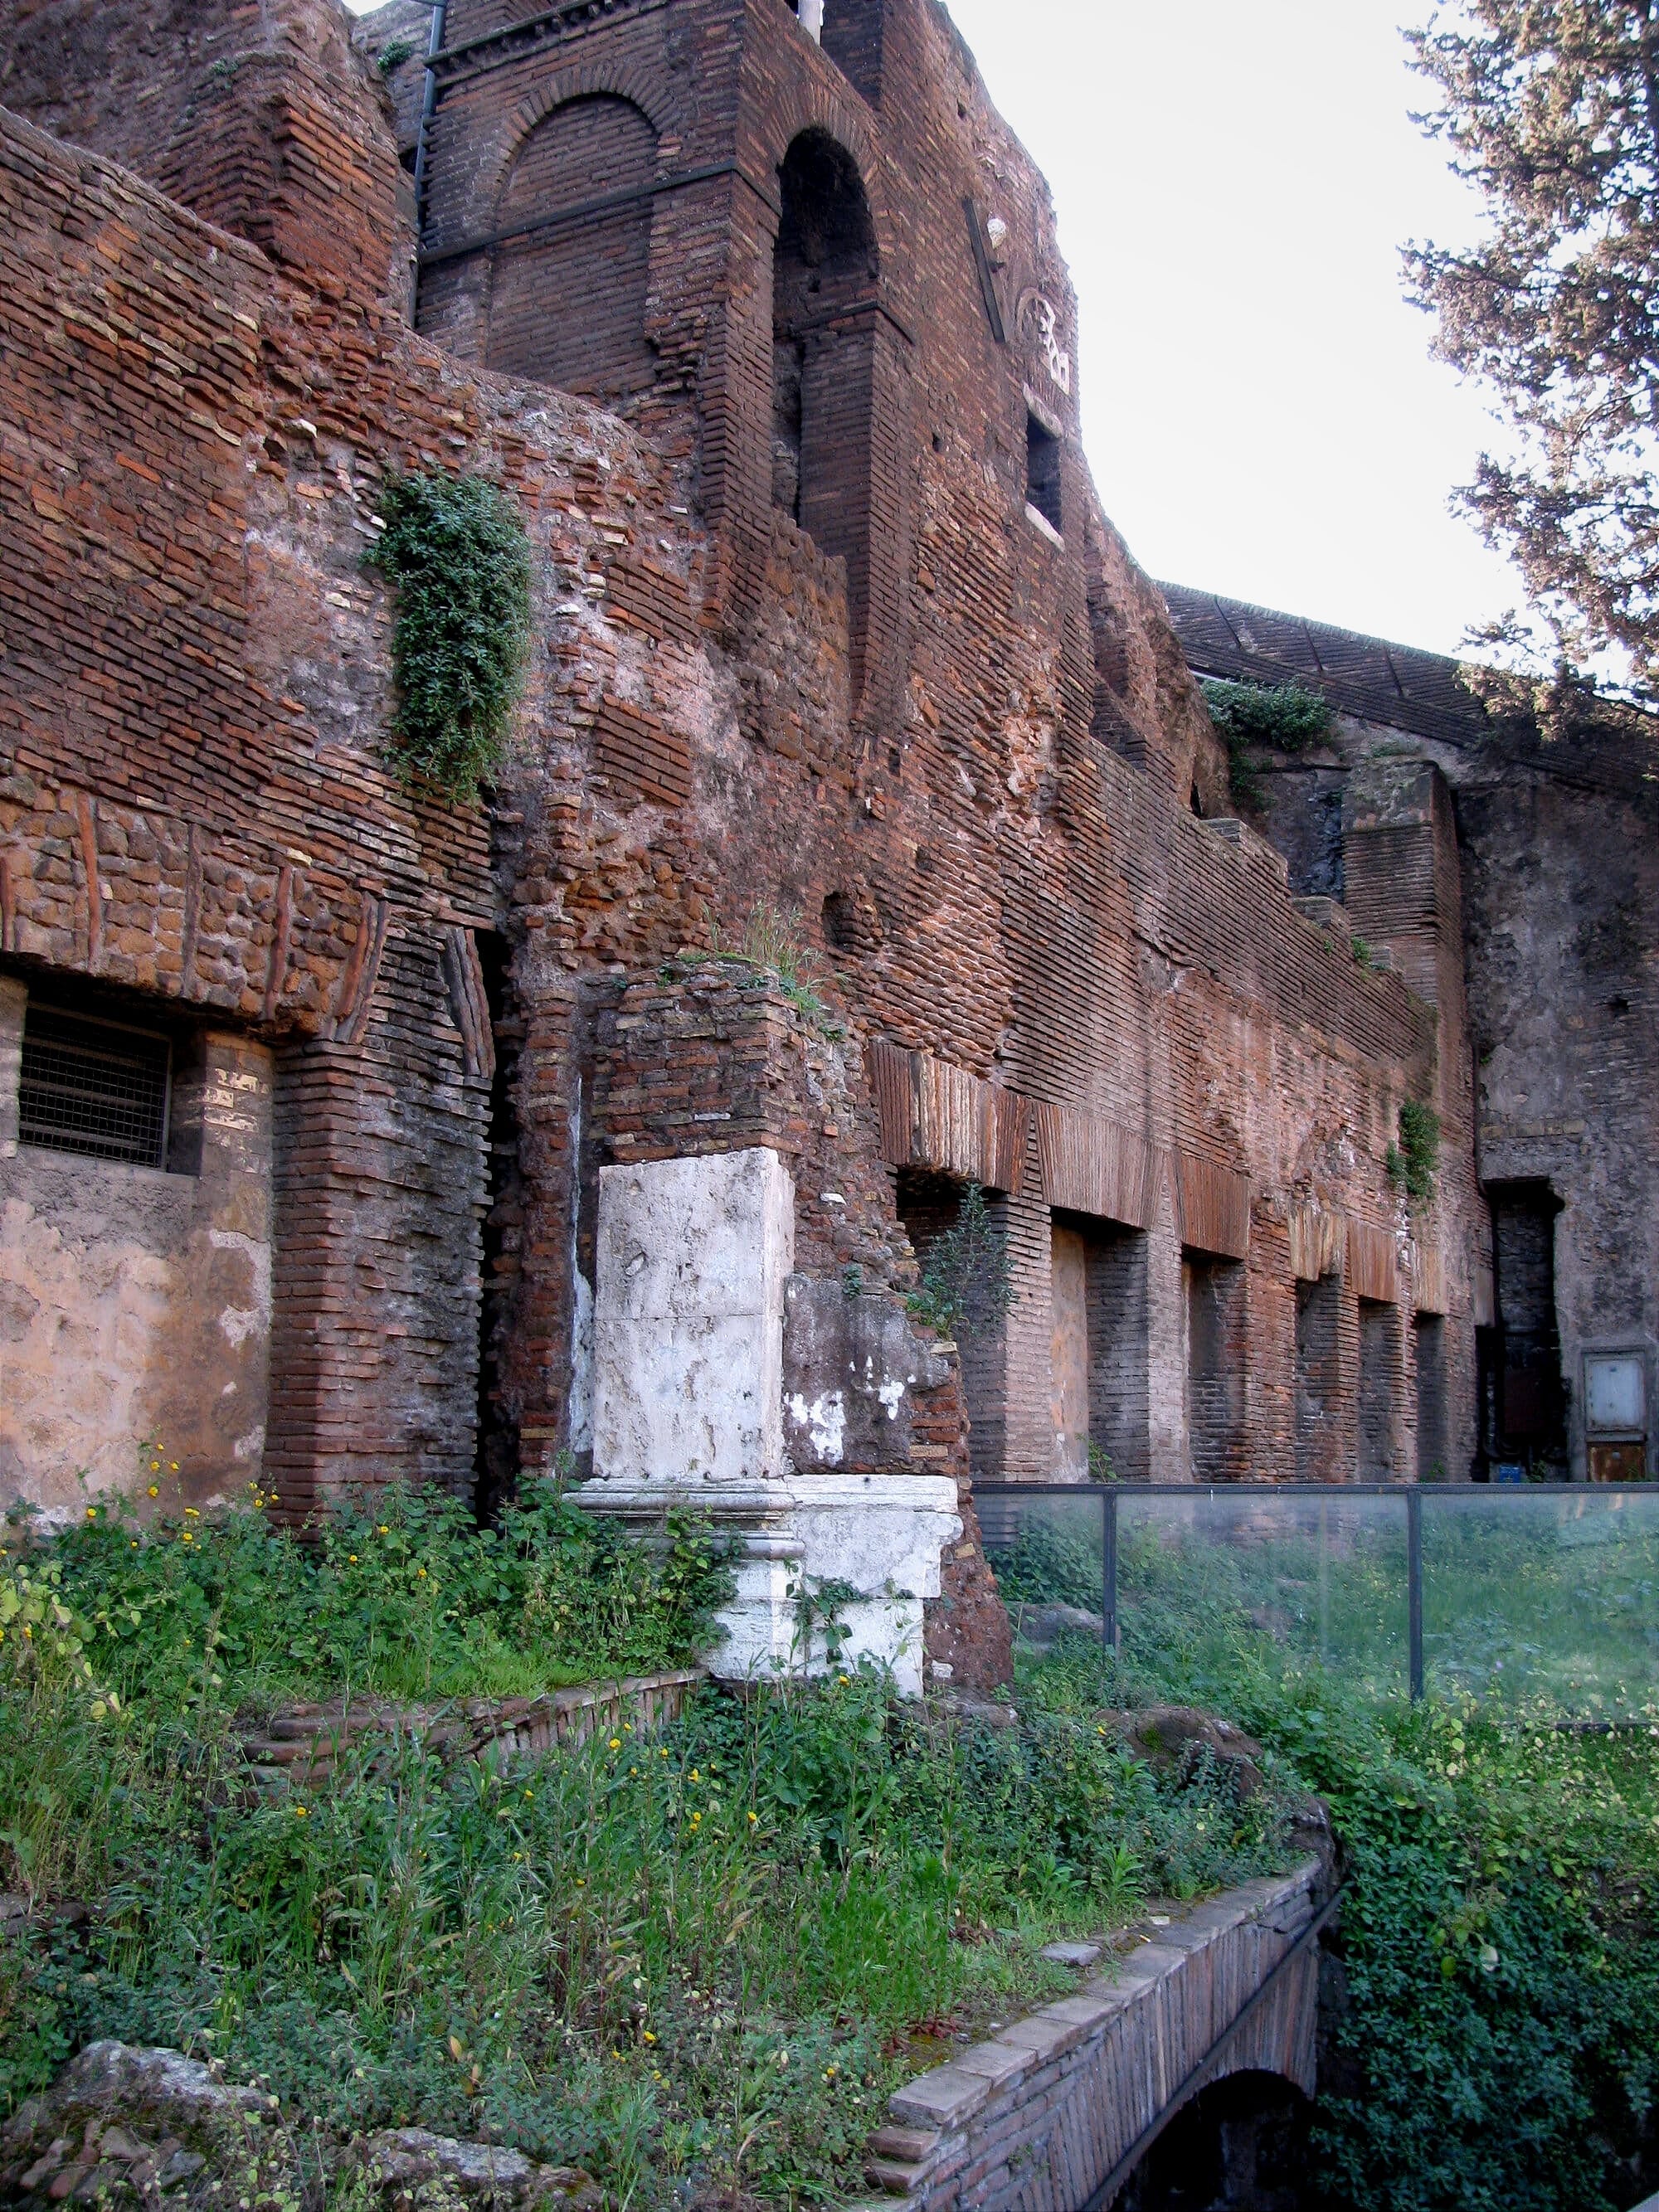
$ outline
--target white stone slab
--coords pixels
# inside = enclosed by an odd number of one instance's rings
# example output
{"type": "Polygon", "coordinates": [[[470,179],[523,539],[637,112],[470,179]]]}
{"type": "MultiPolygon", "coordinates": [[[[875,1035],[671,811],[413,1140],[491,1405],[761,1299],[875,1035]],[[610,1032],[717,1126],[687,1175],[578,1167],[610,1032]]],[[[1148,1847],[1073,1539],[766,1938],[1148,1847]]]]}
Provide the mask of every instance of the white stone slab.
{"type": "Polygon", "coordinates": [[[781,1472],[784,1458],[781,1396],[784,1285],[793,1264],[793,1188],[775,1153],[757,1148],[733,1153],[601,1170],[594,1331],[593,1462],[597,1477],[673,1489],[699,1480],[748,1484],[781,1472]]]}

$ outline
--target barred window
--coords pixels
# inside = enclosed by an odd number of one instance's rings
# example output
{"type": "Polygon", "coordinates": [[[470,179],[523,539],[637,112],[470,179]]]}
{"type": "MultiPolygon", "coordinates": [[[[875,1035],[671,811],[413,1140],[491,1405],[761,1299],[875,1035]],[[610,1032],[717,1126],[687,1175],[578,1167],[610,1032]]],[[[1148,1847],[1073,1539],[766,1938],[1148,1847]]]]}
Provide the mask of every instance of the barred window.
{"type": "Polygon", "coordinates": [[[40,1006],[31,1000],[25,1015],[19,1100],[21,1139],[27,1144],[88,1157],[155,1168],[166,1163],[171,1057],[169,1041],[161,1034],[40,1006]]]}

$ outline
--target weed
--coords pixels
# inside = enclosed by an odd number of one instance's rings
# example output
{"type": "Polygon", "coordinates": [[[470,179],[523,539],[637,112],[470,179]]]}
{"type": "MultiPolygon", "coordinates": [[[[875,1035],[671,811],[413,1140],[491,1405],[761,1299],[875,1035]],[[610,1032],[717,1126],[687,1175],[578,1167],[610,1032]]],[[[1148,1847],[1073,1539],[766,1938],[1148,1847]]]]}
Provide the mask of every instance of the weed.
{"type": "Polygon", "coordinates": [[[1389,1145],[1385,1154],[1385,1170],[1391,1180],[1404,1188],[1412,1200],[1421,1203],[1432,1198],[1442,1133],[1439,1116],[1421,1102],[1407,1099],[1401,1105],[1399,1120],[1399,1146],[1389,1145]]]}
{"type": "Polygon", "coordinates": [[[105,1723],[38,1686],[0,1698],[0,1826],[12,1829],[33,1786],[54,1799],[55,1857],[35,1914],[0,1941],[0,2099],[12,2106],[95,2035],[209,2051],[341,2136],[399,2124],[501,2142],[596,2173],[612,2207],[665,2203],[688,2182],[796,2204],[858,2193],[865,2143],[898,2078],[934,2056],[911,2039],[941,2020],[967,2032],[1076,1985],[1037,1953],[1056,1934],[1112,1926],[1158,1887],[1192,1893],[1285,1863],[1284,1801],[1272,1792],[1245,1809],[1217,1785],[1164,1782],[1130,1759],[1097,1717],[1034,1709],[1018,1730],[940,1723],[896,1703],[878,1673],[850,1668],[837,1678],[699,1697],[684,1721],[656,1739],[628,1730],[513,1767],[441,1766],[413,1743],[308,1799],[247,1792],[230,1744],[182,1683],[105,1723]],[[65,1882],[96,1908],[79,1921],[52,1911],[65,1882]]]}
{"type": "Polygon", "coordinates": [[[1331,730],[1336,717],[1324,697],[1292,684],[1272,687],[1210,678],[1200,686],[1212,720],[1228,750],[1230,787],[1233,799],[1244,811],[1260,811],[1267,796],[1260,773],[1258,748],[1266,747],[1294,754],[1305,750],[1331,730]]]}

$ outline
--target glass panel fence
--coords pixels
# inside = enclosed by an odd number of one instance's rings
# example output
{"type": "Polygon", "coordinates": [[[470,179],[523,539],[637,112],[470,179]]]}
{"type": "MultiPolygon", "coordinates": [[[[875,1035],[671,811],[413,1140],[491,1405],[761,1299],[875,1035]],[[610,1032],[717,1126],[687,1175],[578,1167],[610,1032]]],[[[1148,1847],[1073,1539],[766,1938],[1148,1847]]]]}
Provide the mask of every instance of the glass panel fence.
{"type": "Polygon", "coordinates": [[[1422,1494],[1425,1662],[1428,1688],[1443,1692],[1462,1689],[1508,1702],[1541,1701],[1562,1711],[1590,1719],[1659,1716],[1659,1491],[1609,1491],[1589,1486],[1567,1490],[1425,1489],[1422,1494]]]}
{"type": "Polygon", "coordinates": [[[1097,1489],[1073,1488],[1009,1494],[987,1486],[975,1493],[983,1541],[1018,1639],[1033,1647],[1047,1646],[1068,1632],[1102,1635],[1109,1571],[1103,1547],[1107,1528],[1103,1493],[1097,1489]]]}
{"type": "Polygon", "coordinates": [[[1121,1492],[1117,1502],[1118,1629],[1124,1655],[1151,1665],[1203,1635],[1238,1631],[1290,1663],[1317,1662],[1382,1694],[1408,1686],[1407,1518],[1398,1497],[1242,1489],[1181,1495],[1121,1492]]]}
{"type": "Polygon", "coordinates": [[[1126,1661],[1180,1677],[1209,1645],[1243,1638],[1267,1660],[1290,1667],[1319,1663],[1375,1694],[1403,1694],[1412,1685],[1413,1583],[1420,1620],[1419,1680],[1430,1691],[1539,1705],[1575,1719],[1659,1719],[1659,1489],[1468,1487],[1376,1490],[1237,1486],[1225,1489],[982,1486],[975,1497],[984,1540],[1022,1646],[1037,1652],[1074,1633],[1114,1641],[1126,1661]]]}

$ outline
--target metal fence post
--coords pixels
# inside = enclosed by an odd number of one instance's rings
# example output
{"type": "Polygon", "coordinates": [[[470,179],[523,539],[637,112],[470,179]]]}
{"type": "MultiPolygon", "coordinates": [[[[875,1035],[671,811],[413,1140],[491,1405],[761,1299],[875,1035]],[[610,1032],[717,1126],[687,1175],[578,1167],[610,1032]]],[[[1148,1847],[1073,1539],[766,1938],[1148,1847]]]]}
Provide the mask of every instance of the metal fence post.
{"type": "Polygon", "coordinates": [[[1425,1692],[1423,1594],[1422,1499],[1420,1489],[1414,1484],[1407,1490],[1408,1603],[1409,1686],[1412,1700],[1422,1700],[1425,1692]]]}
{"type": "Polygon", "coordinates": [[[1115,1651],[1117,1643],[1117,1498],[1115,1489],[1106,1486],[1101,1492],[1102,1526],[1103,1644],[1107,1650],[1115,1651]]]}

